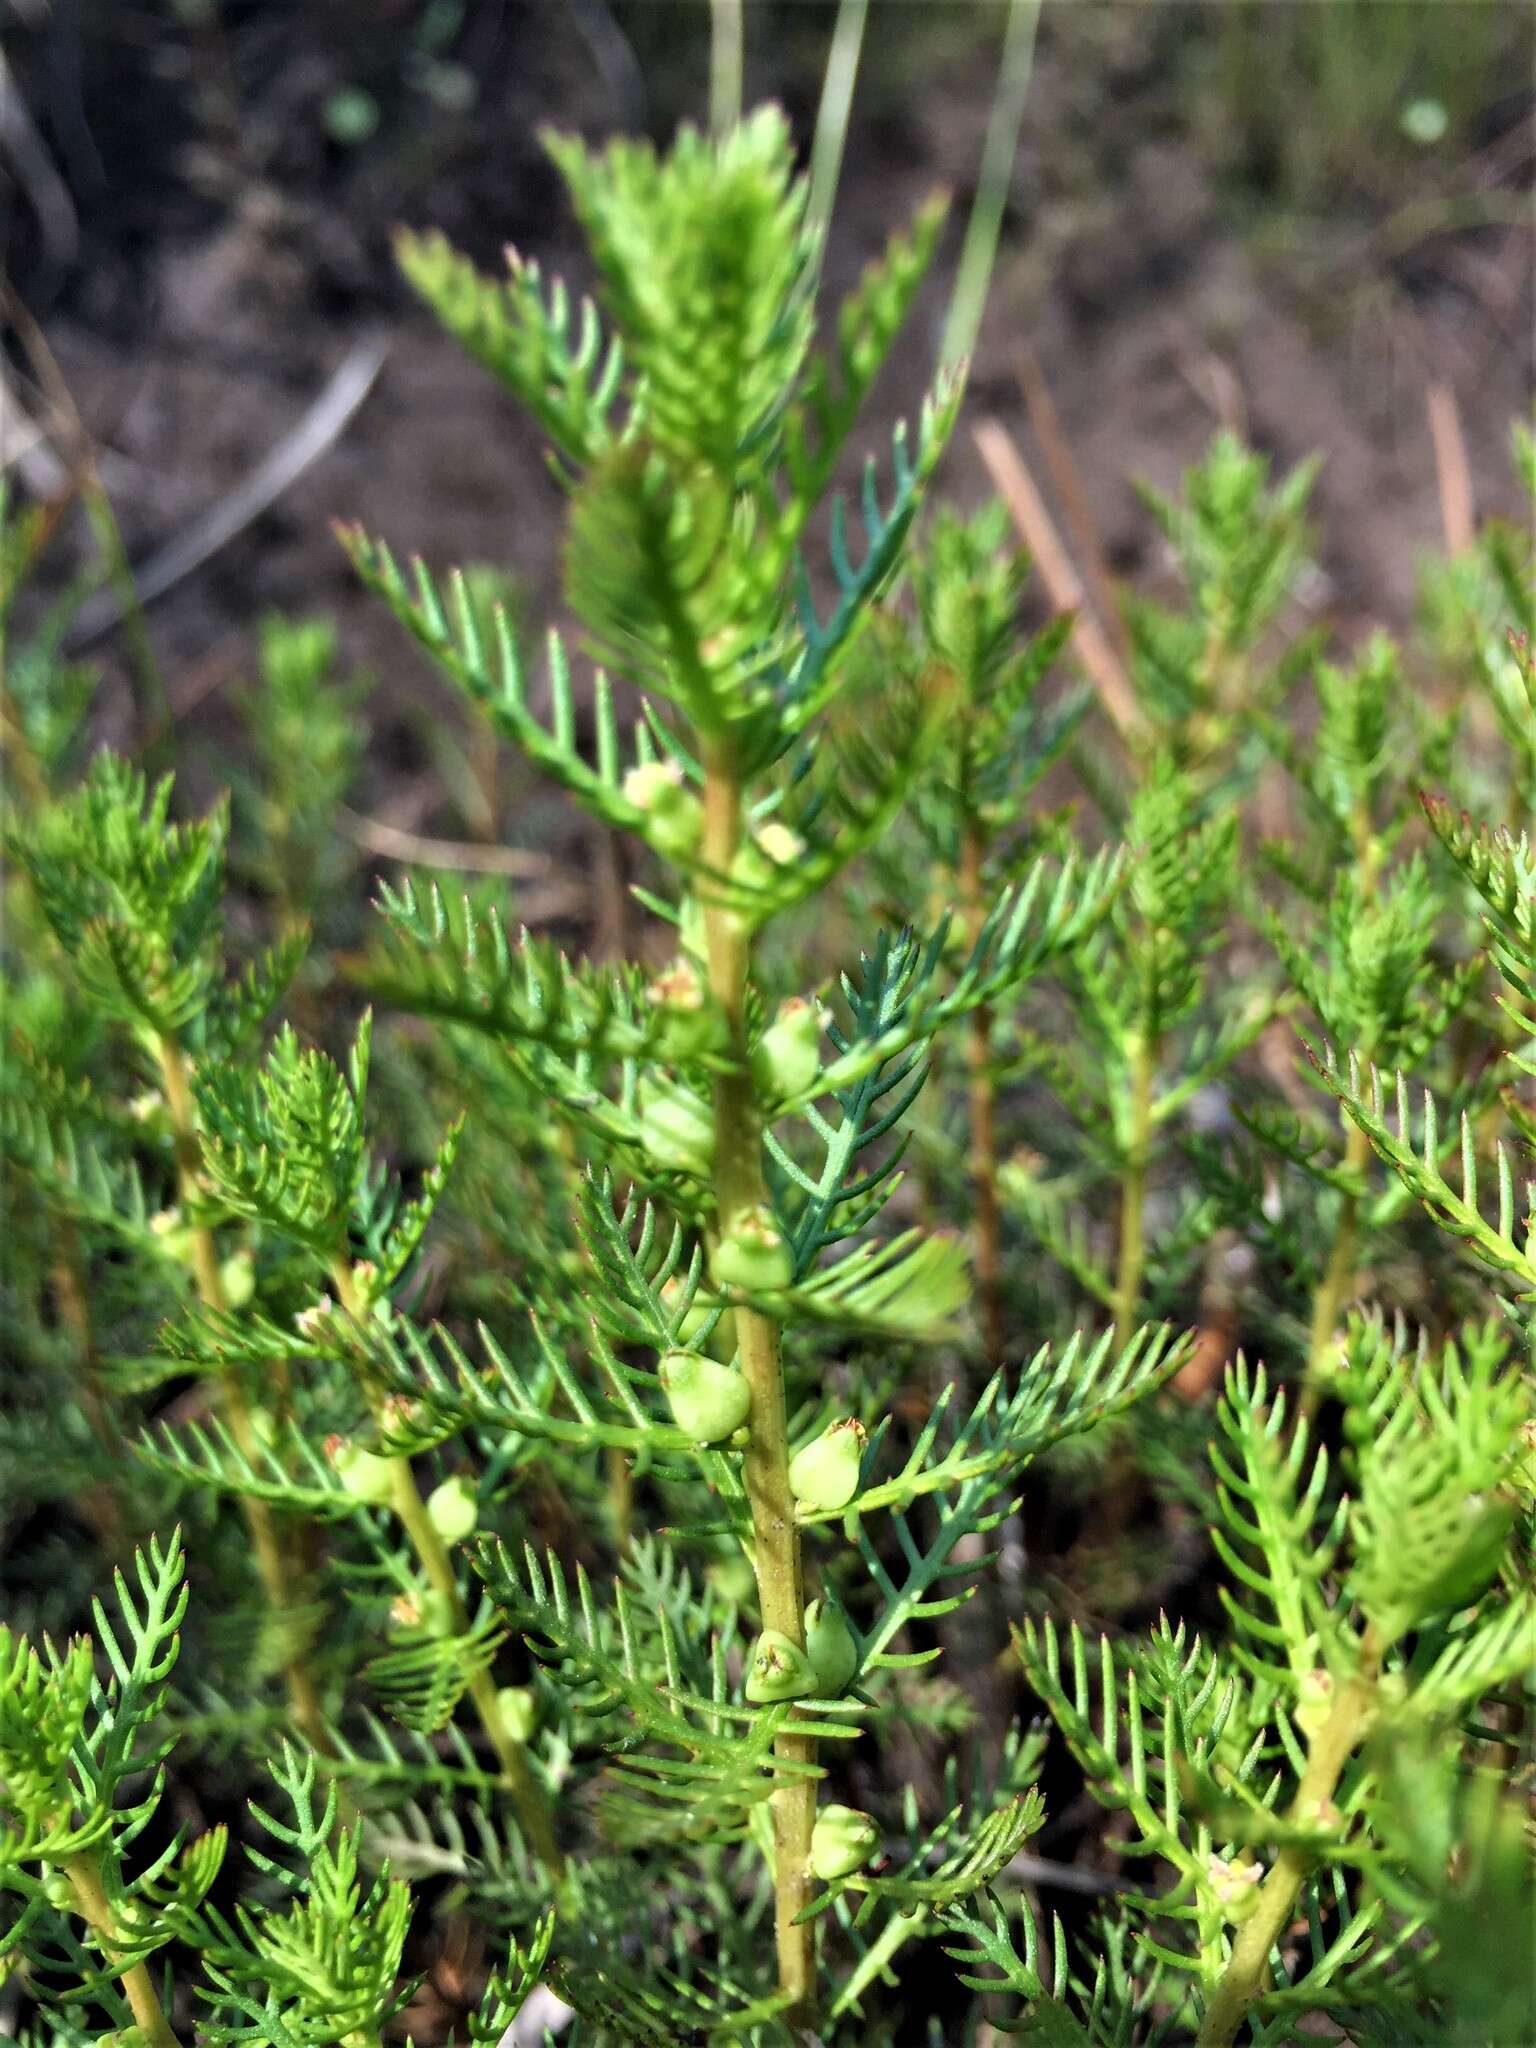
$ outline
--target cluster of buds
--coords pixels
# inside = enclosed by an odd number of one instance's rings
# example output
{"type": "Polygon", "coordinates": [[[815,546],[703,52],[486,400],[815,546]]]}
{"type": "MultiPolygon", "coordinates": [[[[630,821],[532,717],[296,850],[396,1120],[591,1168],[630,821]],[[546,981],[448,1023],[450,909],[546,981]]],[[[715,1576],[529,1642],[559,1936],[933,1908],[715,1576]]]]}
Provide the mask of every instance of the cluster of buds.
{"type": "Polygon", "coordinates": [[[858,1643],[844,1614],[833,1602],[817,1598],[804,1611],[805,1645],[803,1649],[778,1629],[764,1629],[755,1643],[744,1686],[745,1698],[755,1705],[807,1698],[834,1699],[845,1694],[857,1674],[860,1658],[858,1643]]]}
{"type": "Polygon", "coordinates": [[[788,1472],[789,1486],[796,1499],[808,1508],[833,1511],[847,1506],[857,1493],[867,1432],[857,1418],[847,1417],[828,1425],[822,1434],[801,1449],[790,1461],[788,1472]]]}

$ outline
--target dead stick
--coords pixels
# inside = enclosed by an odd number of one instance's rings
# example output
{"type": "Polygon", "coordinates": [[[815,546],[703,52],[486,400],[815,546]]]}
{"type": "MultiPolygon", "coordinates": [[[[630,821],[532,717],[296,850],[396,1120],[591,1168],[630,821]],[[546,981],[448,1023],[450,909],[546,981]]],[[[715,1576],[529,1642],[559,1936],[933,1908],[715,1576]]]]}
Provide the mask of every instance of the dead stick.
{"type": "Polygon", "coordinates": [[[1089,504],[1080,470],[1037,357],[1027,348],[1019,355],[1018,374],[1032,428],[1044,454],[1053,487],[1064,509],[1066,520],[1097,615],[1124,666],[1131,660],[1131,647],[1099,529],[1089,504]]]}
{"type": "Polygon", "coordinates": [[[1473,487],[1459,411],[1453,388],[1445,380],[1430,383],[1425,398],[1435,458],[1444,540],[1448,554],[1454,557],[1468,552],[1475,542],[1475,520],[1473,487]]]}
{"type": "Polygon", "coordinates": [[[1127,672],[1098,622],[1086,608],[1082,583],[1029,471],[1012,438],[997,419],[986,418],[973,430],[979,453],[1041,575],[1055,610],[1075,613],[1072,639],[1107,716],[1123,741],[1140,732],[1143,722],[1127,672]]]}

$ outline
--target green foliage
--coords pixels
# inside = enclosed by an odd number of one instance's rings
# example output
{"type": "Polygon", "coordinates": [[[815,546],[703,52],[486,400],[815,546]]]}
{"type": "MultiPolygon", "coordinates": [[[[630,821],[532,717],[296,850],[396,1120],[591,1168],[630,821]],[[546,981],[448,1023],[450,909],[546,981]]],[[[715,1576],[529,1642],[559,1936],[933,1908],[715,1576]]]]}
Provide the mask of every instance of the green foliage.
{"type": "MultiPolygon", "coordinates": [[[[254,762],[233,803],[188,820],[172,782],[84,744],[90,680],[62,661],[60,616],[14,639],[4,698],[7,1054],[0,1085],[7,1233],[0,1465],[9,1615],[0,1638],[0,1947],[23,2040],[344,2048],[444,2035],[424,1985],[458,1985],[461,2038],[888,2047],[999,2028],[1070,2048],[1495,2039],[1523,2018],[1513,1964],[1532,1903],[1529,1842],[1507,1773],[1534,1708],[1531,1190],[1536,954],[1529,550],[1497,527],[1428,596],[1436,648],[1494,713],[1465,745],[1456,704],[1419,704],[1421,658],[1378,637],[1348,653],[1294,627],[1313,464],[1281,477],[1227,435],[1153,511],[1183,593],[1124,619],[1136,728],[1122,761],[1007,535],[1003,511],[926,507],[962,393],[944,379],[848,490],[843,461],[937,244],[942,209],[925,207],[818,332],[820,253],[786,120],[771,109],[715,138],[550,147],[591,248],[593,305],[517,258],[495,283],[431,235],[400,237],[408,280],[539,425],[564,494],[566,598],[599,671],[584,676],[557,634],[536,682],[492,571],[440,576],[349,528],[350,560],[470,707],[639,864],[626,946],[584,949],[499,888],[392,875],[359,949],[343,805],[361,755],[360,696],[325,625],[267,623],[245,708],[254,762]],[[999,1665],[1006,1620],[1050,1735],[999,1665]],[[1095,1902],[1045,1925],[1056,1886],[1095,1902]]],[[[0,626],[46,535],[8,510],[0,532],[0,626]]]]}

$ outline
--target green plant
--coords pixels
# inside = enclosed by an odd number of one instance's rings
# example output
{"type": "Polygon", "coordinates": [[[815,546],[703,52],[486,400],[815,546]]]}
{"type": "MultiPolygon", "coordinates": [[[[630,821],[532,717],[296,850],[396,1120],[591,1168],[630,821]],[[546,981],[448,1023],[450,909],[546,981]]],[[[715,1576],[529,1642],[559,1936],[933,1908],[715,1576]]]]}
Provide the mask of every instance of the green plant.
{"type": "MultiPolygon", "coordinates": [[[[400,240],[411,283],[543,427],[568,505],[567,592],[601,673],[549,641],[546,711],[489,578],[440,577],[349,528],[352,563],[493,729],[634,854],[642,958],[587,960],[519,927],[501,891],[400,878],[381,888],[372,946],[345,963],[380,1022],[322,957],[295,1028],[295,982],[359,731],[323,630],[267,629],[255,791],[289,790],[287,839],[251,810],[255,906],[230,881],[225,807],[190,820],[126,758],[80,745],[88,689],[44,629],[8,678],[6,1189],[5,1515],[23,1565],[0,1650],[0,1956],[36,2044],[499,2042],[557,1994],[576,2044],[980,2041],[997,2028],[1058,2043],[1282,2044],[1331,2023],[1360,2043],[1496,2037],[1521,2023],[1517,1936],[1532,1889],[1518,1790],[1535,1658],[1529,1193],[1536,863],[1504,824],[1530,775],[1529,559],[1497,530],[1432,598],[1434,629],[1496,714],[1475,750],[1451,746],[1458,706],[1404,709],[1412,649],[1330,650],[1292,625],[1310,467],[1282,479],[1227,437],[1154,512],[1183,570],[1178,606],[1129,605],[1134,758],[1103,744],[1060,622],[1024,630],[1031,583],[998,514],[925,507],[962,388],[948,371],[849,504],[837,485],[868,394],[935,252],[938,208],[892,239],[817,346],[818,234],[782,118],[769,110],[673,146],[551,144],[592,247],[600,307],[517,260],[495,281],[430,236],[400,240]],[[1043,1925],[1046,1822],[1110,1878],[1094,1911],[1043,1925]],[[473,1942],[490,1958],[447,2016],[417,1986],[473,1942]],[[1252,1338],[1270,1362],[1211,1374],[1213,1281],[1234,1273],[1217,1365],[1252,1338]],[[315,717],[322,743],[300,763],[280,735],[315,717]]],[[[6,526],[6,598],[38,536],[6,526]]]]}

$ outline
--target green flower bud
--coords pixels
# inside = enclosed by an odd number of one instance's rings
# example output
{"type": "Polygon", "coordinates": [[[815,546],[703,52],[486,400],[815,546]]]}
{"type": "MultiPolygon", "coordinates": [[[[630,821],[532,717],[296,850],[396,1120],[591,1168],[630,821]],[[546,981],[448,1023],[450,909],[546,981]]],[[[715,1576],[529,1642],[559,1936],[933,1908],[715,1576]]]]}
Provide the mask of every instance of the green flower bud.
{"type": "Polygon", "coordinates": [[[860,1658],[857,1641],[843,1611],[830,1600],[815,1599],[805,1609],[806,1652],[820,1697],[835,1698],[846,1692],[858,1671],[860,1658]]]}
{"type": "Polygon", "coordinates": [[[50,1868],[43,1881],[43,1890],[48,1901],[57,1911],[66,1912],[76,1910],[74,1890],[68,1877],[62,1869],[50,1868]]]}
{"type": "Polygon", "coordinates": [[[435,1487],[427,1502],[428,1515],[439,1536],[450,1546],[460,1543],[473,1533],[478,1523],[478,1499],[476,1486],[466,1474],[454,1474],[435,1487]]]}
{"type": "Polygon", "coordinates": [[[709,1105],[683,1084],[649,1074],[639,1082],[638,1101],[645,1150],[658,1165],[702,1178],[709,1173],[714,1143],[714,1121],[709,1105]]]}
{"type": "Polygon", "coordinates": [[[700,1354],[676,1349],[665,1354],[660,1363],[659,1375],[677,1424],[694,1441],[709,1445],[726,1439],[745,1423],[751,1407],[751,1390],[742,1372],[700,1354]]]}
{"type": "Polygon", "coordinates": [[[784,1634],[775,1630],[764,1630],[756,1643],[744,1690],[747,1702],[765,1704],[812,1696],[817,1689],[806,1655],[784,1634]]]}
{"type": "Polygon", "coordinates": [[[386,1505],[391,1498],[393,1476],[390,1460],[379,1457],[359,1445],[334,1436],[327,1443],[327,1453],[344,1489],[366,1505],[386,1505]]]}
{"type": "Polygon", "coordinates": [[[791,1491],[799,1501],[813,1508],[836,1510],[848,1505],[858,1490],[860,1464],[868,1433],[857,1419],[849,1417],[830,1424],[823,1434],[799,1451],[790,1462],[788,1474],[791,1491]]]}
{"type": "Polygon", "coordinates": [[[623,779],[623,796],[646,816],[645,836],[656,849],[673,860],[686,861],[698,850],[703,831],[703,809],[697,796],[687,785],[681,767],[672,762],[652,762],[632,768],[623,779]]]}
{"type": "Polygon", "coordinates": [[[533,1735],[537,1720],[537,1706],[535,1696],[529,1688],[510,1686],[499,1689],[496,1697],[503,1727],[516,1742],[526,1745],[533,1735]]]}
{"type": "Polygon", "coordinates": [[[249,1252],[236,1252],[223,1261],[219,1269],[220,1283],[229,1308],[236,1311],[248,1304],[255,1292],[254,1262],[249,1252]]]}
{"type": "Polygon", "coordinates": [[[771,1210],[765,1204],[736,1216],[714,1247],[710,1262],[712,1276],[718,1286],[750,1293],[771,1292],[788,1286],[793,1278],[793,1259],[771,1210]]]}
{"type": "Polygon", "coordinates": [[[1240,1925],[1252,1918],[1259,1906],[1260,1888],[1264,1873],[1262,1865],[1257,1862],[1244,1864],[1212,1855],[1205,1860],[1207,1881],[1225,1920],[1231,1925],[1240,1925]]]}
{"type": "Polygon", "coordinates": [[[703,981],[693,963],[680,957],[646,989],[647,998],[662,1017],[660,1046],[670,1057],[681,1060],[695,1059],[724,1045],[726,1034],[723,1012],[711,1001],[703,981]]]}
{"type": "Polygon", "coordinates": [[[810,1865],[815,1876],[826,1883],[847,1877],[870,1861],[878,1847],[879,1831],[872,1817],[863,1811],[834,1803],[823,1807],[817,1815],[811,1838],[810,1865]]]}
{"type": "Polygon", "coordinates": [[[775,1018],[751,1052],[752,1075],[759,1094],[770,1104],[801,1097],[812,1087],[820,1071],[821,1014],[817,1005],[800,998],[790,998],[780,1005],[775,1018]]]}

